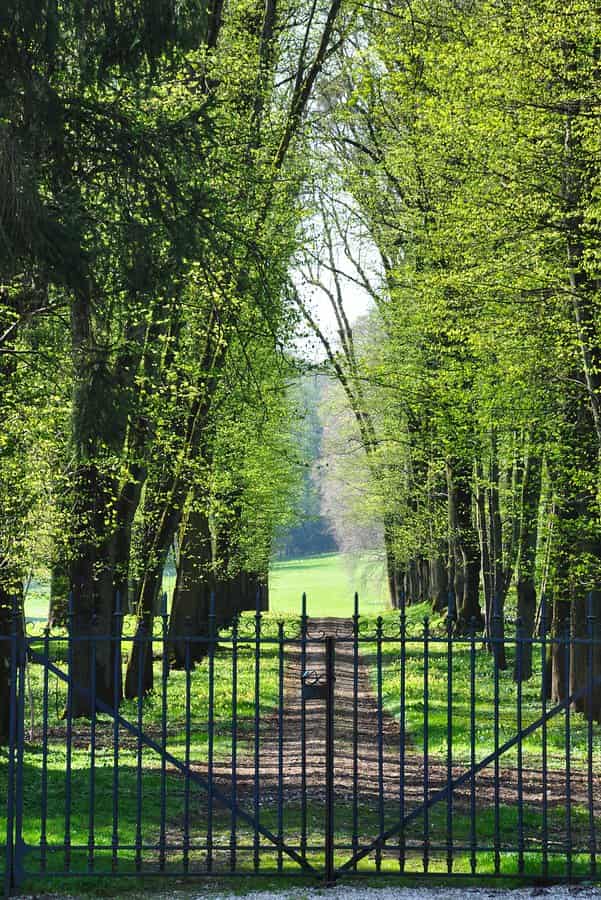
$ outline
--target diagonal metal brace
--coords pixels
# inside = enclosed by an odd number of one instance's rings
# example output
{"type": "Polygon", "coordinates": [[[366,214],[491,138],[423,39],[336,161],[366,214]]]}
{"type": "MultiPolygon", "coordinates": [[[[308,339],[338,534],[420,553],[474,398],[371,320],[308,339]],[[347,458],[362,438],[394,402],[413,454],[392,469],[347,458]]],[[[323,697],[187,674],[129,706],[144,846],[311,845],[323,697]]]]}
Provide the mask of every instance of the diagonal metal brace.
{"type": "Polygon", "coordinates": [[[592,683],[570,695],[562,701],[491,753],[482,759],[476,766],[472,767],[456,778],[450,781],[442,788],[432,795],[428,801],[421,804],[395,825],[383,832],[368,845],[359,851],[337,869],[337,873],[341,873],[350,869],[359,861],[384,845],[389,839],[404,831],[407,826],[444,799],[452,792],[470,780],[475,775],[517,744],[522,739],[533,733],[543,724],[553,718],[577,700],[583,697],[594,688],[601,685],[601,677],[597,677],[592,683]]]}
{"type": "MultiPolygon", "coordinates": [[[[138,739],[143,744],[157,753],[181,773],[187,776],[194,783],[205,791],[209,790],[208,780],[193,771],[154,740],[100,699],[96,699],[96,708],[114,719],[123,728],[138,739]]],[[[301,855],[257,821],[254,817],[241,808],[229,797],[213,785],[211,785],[212,795],[216,800],[236,814],[238,818],[250,825],[259,833],[287,855],[309,873],[318,874],[313,866],[301,855]]],[[[74,683],[71,677],[65,672],[48,660],[41,654],[30,648],[29,653],[30,659],[42,665],[82,695],[88,696],[90,690],[74,683]]]]}

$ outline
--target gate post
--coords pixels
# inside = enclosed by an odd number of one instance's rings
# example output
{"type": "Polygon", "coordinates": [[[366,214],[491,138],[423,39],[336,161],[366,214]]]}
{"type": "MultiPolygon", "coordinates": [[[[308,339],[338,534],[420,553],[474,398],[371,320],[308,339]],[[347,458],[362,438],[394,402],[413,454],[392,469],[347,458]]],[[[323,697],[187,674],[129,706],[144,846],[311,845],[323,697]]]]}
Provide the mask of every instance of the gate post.
{"type": "Polygon", "coordinates": [[[9,724],[6,845],[5,876],[4,892],[7,897],[17,889],[22,878],[22,858],[23,846],[22,835],[23,771],[24,715],[24,685],[25,651],[23,628],[18,598],[14,596],[11,613],[9,678],[9,724]]]}
{"type": "Polygon", "coordinates": [[[334,699],[335,677],[335,637],[327,636],[325,640],[326,670],[326,732],[325,739],[326,773],[325,844],[325,868],[324,877],[326,886],[334,886],[336,878],[334,860],[334,839],[335,817],[334,790],[334,699]]]}
{"type": "Polygon", "coordinates": [[[7,772],[6,848],[4,893],[8,898],[14,886],[13,872],[14,868],[14,817],[15,783],[16,734],[17,726],[17,691],[16,687],[17,677],[17,658],[18,650],[17,637],[16,602],[14,598],[10,612],[9,678],[9,726],[7,772]]]}
{"type": "Polygon", "coordinates": [[[19,888],[24,878],[24,857],[27,848],[23,836],[23,813],[24,791],[23,782],[24,772],[25,728],[25,707],[26,641],[24,623],[24,619],[19,608],[17,643],[17,685],[16,708],[16,762],[15,782],[13,863],[12,880],[15,889],[19,888]]]}

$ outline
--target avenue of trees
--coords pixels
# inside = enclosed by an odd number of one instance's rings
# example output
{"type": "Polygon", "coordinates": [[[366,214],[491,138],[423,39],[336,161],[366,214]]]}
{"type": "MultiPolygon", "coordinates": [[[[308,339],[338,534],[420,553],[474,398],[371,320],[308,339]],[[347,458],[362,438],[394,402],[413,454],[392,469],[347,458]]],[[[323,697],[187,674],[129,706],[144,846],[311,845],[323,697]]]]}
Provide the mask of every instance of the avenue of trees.
{"type": "MultiPolygon", "coordinates": [[[[316,515],[304,458],[315,450],[299,439],[298,396],[289,388],[299,364],[289,349],[301,324],[316,341],[332,383],[325,400],[339,423],[323,440],[347,445],[335,478],[356,485],[352,515],[383,542],[392,605],[427,600],[441,612],[453,592],[455,632],[502,636],[507,595],[515,587],[521,636],[532,636],[544,614],[553,634],[601,632],[601,282],[601,18],[593,1],[381,0],[372,5],[343,0],[162,0],[87,4],[74,0],[7,0],[0,15],[0,628],[9,630],[9,609],[31,570],[45,566],[52,575],[51,624],[64,624],[67,594],[73,594],[72,634],[114,634],[121,625],[117,597],[148,633],[153,628],[166,558],[173,553],[178,576],[169,620],[173,635],[205,632],[210,590],[217,590],[219,624],[266,597],[268,564],[275,538],[290,519],[295,494],[316,515]],[[372,296],[372,310],[357,327],[349,321],[344,301],[350,283],[372,296]],[[337,320],[337,337],[325,334],[304,289],[308,285],[327,299],[337,320]],[[367,242],[378,265],[359,251],[367,242]]],[[[152,688],[151,646],[138,641],[121,685],[115,685],[114,643],[105,642],[96,652],[96,685],[103,700],[152,688]]],[[[588,678],[588,660],[575,649],[568,686],[562,654],[549,660],[554,698],[588,678]]],[[[82,641],[72,661],[74,678],[89,683],[91,658],[82,641]]],[[[529,676],[532,656],[526,641],[515,675],[529,676]]],[[[77,697],[75,715],[88,714],[89,698],[77,697]]],[[[601,691],[596,691],[590,713],[601,718],[601,691]]],[[[172,662],[182,666],[181,649],[173,640],[172,662]]],[[[601,675],[601,652],[593,657],[594,677],[601,675]]]]}
{"type": "Polygon", "coordinates": [[[276,533],[274,551],[278,558],[289,559],[302,558],[319,554],[334,552],[339,549],[337,537],[320,495],[320,462],[324,428],[320,418],[320,407],[328,379],[326,375],[306,374],[297,380],[289,395],[289,403],[297,413],[296,424],[292,431],[292,438],[296,454],[302,465],[302,474],[294,508],[294,520],[276,533]]]}
{"type": "MultiPolygon", "coordinates": [[[[209,591],[215,588],[220,598],[217,621],[224,622],[264,593],[273,531],[287,515],[287,488],[295,472],[288,442],[286,388],[291,372],[283,350],[295,317],[285,284],[302,214],[298,199],[304,177],[305,125],[315,85],[346,24],[340,0],[314,7],[299,1],[204,0],[93,4],[13,0],[0,12],[0,182],[0,596],[4,634],[14,596],[20,595],[28,567],[46,565],[52,574],[51,623],[64,623],[67,595],[72,594],[71,634],[109,635],[122,626],[117,603],[133,608],[140,627],[151,633],[166,557],[175,548],[177,582],[171,610],[172,625],[180,635],[206,630],[209,591]]],[[[100,698],[109,701],[122,690],[129,696],[152,687],[151,644],[138,643],[121,687],[113,656],[117,642],[98,641],[95,680],[100,698]]],[[[73,677],[84,685],[91,679],[89,642],[74,643],[73,677]]],[[[74,694],[74,715],[87,714],[90,698],[74,694]]]]}
{"type": "MultiPolygon", "coordinates": [[[[305,269],[338,311],[340,341],[332,348],[310,308],[301,303],[306,319],[323,344],[324,356],[338,383],[339,407],[347,419],[346,439],[364,459],[361,471],[350,458],[345,473],[362,471],[361,509],[380,510],[392,603],[429,600],[437,610],[446,611],[449,591],[455,592],[454,630],[502,636],[507,592],[516,586],[518,627],[524,639],[533,634],[543,614],[554,635],[601,633],[600,411],[601,393],[600,273],[601,109],[601,22],[598,9],[587,0],[477,3],[430,2],[386,3],[366,11],[352,47],[347,44],[323,93],[320,151],[327,164],[316,204],[323,239],[305,255],[305,269]],[[373,297],[373,313],[353,330],[343,316],[344,296],[356,283],[373,297]],[[356,247],[361,237],[378,249],[381,272],[363,263],[356,247]]],[[[553,697],[566,697],[565,653],[554,652],[551,667],[553,697]]],[[[575,648],[569,677],[572,689],[587,677],[587,659],[575,648]]],[[[531,646],[526,642],[514,676],[531,674],[531,646]]],[[[601,692],[595,692],[591,714],[601,716],[601,692]]],[[[594,678],[601,674],[601,655],[594,654],[594,678]]]]}

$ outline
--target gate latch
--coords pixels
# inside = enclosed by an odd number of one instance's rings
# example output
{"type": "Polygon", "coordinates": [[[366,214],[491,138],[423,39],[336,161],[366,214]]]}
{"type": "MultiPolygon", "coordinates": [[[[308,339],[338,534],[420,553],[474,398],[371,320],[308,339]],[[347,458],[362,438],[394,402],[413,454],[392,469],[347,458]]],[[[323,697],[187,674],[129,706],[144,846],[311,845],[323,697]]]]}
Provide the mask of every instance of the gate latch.
{"type": "Polygon", "coordinates": [[[314,670],[306,670],[301,674],[302,688],[302,700],[323,700],[327,699],[328,684],[326,674],[318,672],[314,670]]]}

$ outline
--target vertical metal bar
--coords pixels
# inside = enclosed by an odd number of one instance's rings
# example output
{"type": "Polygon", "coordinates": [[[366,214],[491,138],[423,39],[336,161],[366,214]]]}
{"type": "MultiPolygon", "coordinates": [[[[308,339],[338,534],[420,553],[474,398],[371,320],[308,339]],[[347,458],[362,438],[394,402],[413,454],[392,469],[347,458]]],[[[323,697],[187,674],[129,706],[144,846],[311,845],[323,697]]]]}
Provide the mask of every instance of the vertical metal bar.
{"type": "Polygon", "coordinates": [[[136,821],[135,844],[135,868],[138,873],[142,868],[142,810],[143,796],[142,781],[143,747],[142,737],[143,731],[143,700],[145,660],[150,653],[150,663],[152,667],[152,645],[148,643],[148,637],[145,623],[141,621],[137,630],[135,640],[138,644],[138,656],[139,662],[137,676],[137,720],[138,736],[136,752],[136,821]]]}
{"type": "Polygon", "coordinates": [[[95,846],[95,809],[96,795],[95,776],[97,715],[96,696],[97,687],[96,682],[96,673],[97,653],[95,632],[96,628],[96,617],[94,613],[92,617],[90,641],[91,641],[90,652],[90,748],[89,795],[88,824],[88,856],[87,863],[88,871],[92,872],[94,868],[95,846]]]}
{"type": "MultiPolygon", "coordinates": [[[[352,756],[353,760],[352,777],[352,852],[354,857],[359,850],[359,836],[358,832],[359,826],[358,801],[359,797],[358,782],[359,727],[358,716],[359,665],[359,595],[355,591],[354,598],[353,631],[353,694],[352,725],[352,756]]],[[[353,871],[357,871],[357,865],[356,860],[353,864],[353,871]]]]}
{"type": "Polygon", "coordinates": [[[543,878],[548,878],[548,791],[547,787],[548,769],[547,744],[547,721],[546,717],[547,709],[548,683],[547,654],[547,609],[546,598],[544,593],[541,598],[540,628],[541,670],[541,698],[542,714],[541,737],[542,801],[542,816],[541,829],[542,851],[542,872],[543,878]]]}
{"type": "MultiPolygon", "coordinates": [[[[565,790],[566,814],[566,850],[567,872],[568,879],[572,877],[572,826],[571,803],[571,713],[570,704],[566,702],[565,709],[565,790]]],[[[571,669],[572,635],[570,617],[567,618],[564,640],[566,682],[565,687],[565,695],[569,696],[571,689],[571,669]]]]}
{"type": "Polygon", "coordinates": [[[237,805],[238,799],[237,766],[238,712],[237,704],[238,686],[238,655],[239,621],[237,616],[233,622],[232,641],[232,692],[231,696],[232,718],[231,763],[231,773],[232,795],[230,850],[230,870],[235,873],[237,866],[237,805]]]}
{"type": "Polygon", "coordinates": [[[589,830],[589,872],[592,877],[596,877],[596,834],[594,810],[593,750],[593,723],[595,707],[593,693],[593,670],[594,660],[593,649],[595,634],[595,618],[593,610],[593,595],[591,591],[587,596],[587,702],[586,706],[587,722],[587,786],[589,830]]]}
{"type": "Polygon", "coordinates": [[[214,702],[215,654],[217,633],[216,628],[216,597],[215,592],[211,590],[208,621],[209,643],[208,672],[208,764],[207,775],[208,779],[207,814],[207,873],[213,873],[213,833],[214,803],[214,735],[215,728],[214,715],[214,702]]]}
{"type": "Polygon", "coordinates": [[[326,683],[327,687],[326,700],[326,733],[325,737],[326,769],[326,797],[325,820],[325,884],[332,885],[335,881],[334,844],[335,835],[334,758],[335,747],[334,742],[334,700],[335,678],[335,638],[328,635],[325,639],[326,669],[326,683]]]}
{"type": "Polygon", "coordinates": [[[17,692],[18,644],[16,604],[16,598],[13,599],[10,615],[11,626],[10,630],[9,695],[9,736],[8,751],[7,794],[6,856],[5,881],[5,895],[9,896],[13,888],[17,887],[14,866],[14,817],[15,795],[15,771],[17,728],[17,692]]]}
{"type": "Polygon", "coordinates": [[[16,728],[17,746],[15,781],[14,844],[14,862],[13,875],[15,886],[19,884],[24,876],[23,869],[24,850],[23,831],[23,812],[24,792],[23,788],[25,736],[24,732],[25,710],[25,682],[26,648],[21,602],[16,607],[16,616],[18,625],[17,642],[17,714],[16,728]]]}
{"type": "Polygon", "coordinates": [[[47,822],[48,800],[48,725],[49,703],[49,673],[48,668],[50,648],[49,642],[50,629],[47,625],[44,629],[43,660],[42,714],[42,750],[41,773],[41,821],[40,844],[40,856],[41,872],[45,873],[47,866],[47,822]]]}
{"type": "Polygon", "coordinates": [[[260,866],[260,834],[258,829],[260,813],[260,666],[261,644],[261,612],[260,593],[257,589],[256,598],[255,627],[255,648],[254,709],[254,788],[253,797],[254,819],[253,862],[254,871],[258,873],[260,866]]]}
{"type": "Polygon", "coordinates": [[[118,590],[115,595],[115,610],[113,616],[113,640],[112,644],[113,658],[113,760],[112,807],[111,868],[114,873],[118,868],[119,836],[119,711],[121,692],[121,640],[122,624],[121,595],[118,590]]]}
{"type": "Polygon", "coordinates": [[[283,788],[284,766],[284,722],[283,718],[284,698],[284,623],[280,621],[278,625],[278,783],[277,806],[277,831],[278,837],[277,864],[278,872],[282,872],[283,866],[283,856],[282,845],[284,837],[283,830],[283,788]]]}
{"type": "Polygon", "coordinates": [[[517,664],[516,670],[517,684],[517,698],[516,723],[518,736],[517,749],[517,797],[518,853],[518,874],[524,874],[524,827],[523,804],[523,741],[522,737],[523,723],[522,709],[523,689],[522,683],[523,647],[524,640],[522,632],[522,620],[518,617],[516,624],[516,642],[517,664]]]}
{"type": "MultiPolygon", "coordinates": [[[[400,822],[404,822],[405,814],[405,755],[406,733],[406,715],[405,710],[406,698],[406,620],[404,592],[401,588],[400,598],[401,602],[400,625],[400,663],[399,686],[399,815],[400,822]]],[[[405,871],[405,835],[404,830],[401,826],[399,833],[399,865],[401,873],[405,871]]]]}
{"type": "MultiPolygon", "coordinates": [[[[493,774],[494,784],[494,865],[496,874],[500,874],[501,866],[501,857],[500,853],[501,839],[500,814],[500,768],[499,755],[500,733],[500,695],[499,664],[502,647],[494,648],[493,657],[493,733],[495,757],[493,774]]],[[[493,641],[499,641],[501,632],[499,601],[498,597],[495,593],[494,600],[493,641]]]]}
{"type": "Polygon", "coordinates": [[[476,800],[475,793],[476,789],[475,780],[476,750],[475,744],[476,738],[476,693],[475,662],[475,645],[476,623],[475,617],[472,617],[470,624],[470,765],[471,769],[470,788],[470,865],[471,873],[475,875],[477,858],[476,851],[476,800]]]}
{"type": "Polygon", "coordinates": [[[73,665],[73,635],[72,631],[73,619],[73,596],[71,592],[68,599],[67,630],[68,674],[66,718],[65,803],[65,822],[64,851],[65,871],[69,873],[71,866],[71,819],[72,757],[72,739],[73,665]]]}
{"type": "Polygon", "coordinates": [[[453,779],[453,717],[452,713],[453,701],[453,643],[452,639],[454,615],[454,595],[450,589],[448,593],[446,629],[447,633],[447,753],[446,766],[447,784],[449,788],[447,799],[447,815],[446,820],[447,842],[447,871],[450,875],[453,871],[453,791],[451,787],[453,779]]]}
{"type": "Polygon", "coordinates": [[[166,860],[166,806],[167,802],[166,779],[166,759],[164,753],[167,747],[167,688],[169,667],[168,656],[168,627],[167,604],[167,594],[163,591],[161,599],[161,630],[162,652],[161,657],[162,661],[161,672],[161,744],[163,752],[161,757],[160,778],[160,817],[159,840],[159,870],[164,872],[166,860]]]}
{"type": "Polygon", "coordinates": [[[190,638],[192,623],[191,616],[185,618],[186,625],[185,654],[185,766],[183,828],[183,871],[187,874],[189,870],[190,842],[190,796],[191,734],[191,674],[192,668],[190,638]]]}
{"type": "Polygon", "coordinates": [[[429,802],[429,618],[425,617],[423,625],[424,626],[423,637],[423,756],[424,778],[423,789],[424,809],[423,822],[423,871],[427,874],[429,867],[429,845],[430,825],[428,800],[429,802]]]}
{"type": "MultiPolygon", "coordinates": [[[[385,828],[384,817],[384,768],[383,745],[383,696],[382,673],[382,654],[383,620],[379,615],[376,624],[376,666],[377,688],[377,748],[378,770],[378,811],[379,833],[383,833],[385,828]]],[[[382,851],[381,845],[377,846],[375,857],[376,871],[381,871],[382,851]]]]}
{"type": "MultiPolygon", "coordinates": [[[[301,686],[301,709],[300,732],[301,756],[301,831],[300,848],[302,857],[306,857],[307,847],[307,783],[306,726],[306,702],[304,692],[301,686]]],[[[301,672],[303,676],[306,670],[307,650],[307,597],[305,592],[302,593],[301,610],[301,630],[300,634],[301,646],[301,672]]]]}

